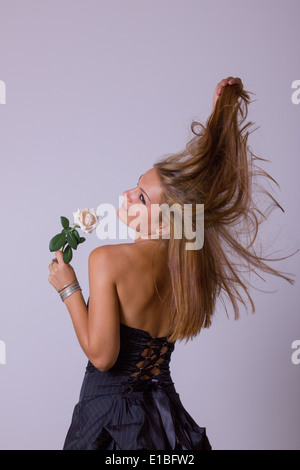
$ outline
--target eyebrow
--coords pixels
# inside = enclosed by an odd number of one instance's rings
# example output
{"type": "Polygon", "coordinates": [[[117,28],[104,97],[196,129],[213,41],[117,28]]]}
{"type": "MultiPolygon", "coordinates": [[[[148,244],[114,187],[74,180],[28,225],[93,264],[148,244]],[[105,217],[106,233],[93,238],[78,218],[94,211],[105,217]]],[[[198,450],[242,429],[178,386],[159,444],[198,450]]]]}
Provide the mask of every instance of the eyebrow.
{"type": "MultiPolygon", "coordinates": [[[[151,200],[147,194],[144,190],[144,188],[143,190],[140,186],[141,191],[144,192],[147,197],[150,201],[151,203],[151,200]]],[[[143,173],[139,178],[138,181],[137,186],[139,186],[139,182],[142,175],[143,177],[143,173]]]]}

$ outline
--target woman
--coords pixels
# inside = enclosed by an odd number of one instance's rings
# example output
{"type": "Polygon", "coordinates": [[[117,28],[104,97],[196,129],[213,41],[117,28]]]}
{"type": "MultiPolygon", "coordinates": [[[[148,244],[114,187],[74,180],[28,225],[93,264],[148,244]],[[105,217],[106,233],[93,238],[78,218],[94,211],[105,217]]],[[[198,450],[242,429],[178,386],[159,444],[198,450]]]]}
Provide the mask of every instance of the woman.
{"type": "MultiPolygon", "coordinates": [[[[256,166],[254,157],[247,145],[249,123],[243,127],[250,98],[239,78],[228,77],[216,86],[213,99],[213,110],[204,128],[197,134],[192,123],[193,137],[182,152],[162,159],[140,177],[136,187],[124,192],[124,202],[118,212],[119,219],[136,230],[135,243],[99,246],[89,254],[89,279],[90,295],[86,306],[73,267],[64,264],[60,250],[49,267],[50,271],[49,282],[62,293],[81,347],[89,359],[82,386],[79,401],[75,407],[71,423],[63,449],[156,450],[189,450],[212,449],[204,428],[198,425],[183,406],[170,375],[169,365],[176,340],[190,339],[199,334],[201,328],[210,326],[217,298],[222,294],[227,295],[238,318],[238,301],[246,305],[241,292],[245,293],[254,308],[242,271],[246,264],[248,272],[259,270],[293,281],[268,265],[262,256],[257,255],[253,247],[259,223],[264,216],[254,204],[251,188],[255,176],[271,177],[256,166]],[[204,244],[198,249],[186,249],[187,236],[184,230],[180,238],[175,235],[181,224],[184,204],[192,204],[189,220],[196,229],[196,204],[204,204],[204,244]],[[177,206],[177,211],[169,212],[168,221],[157,208],[161,204],[177,206]],[[129,211],[137,204],[140,211],[139,225],[135,225],[136,217],[129,211]]],[[[273,197],[263,189],[273,205],[280,207],[273,197]]]]}

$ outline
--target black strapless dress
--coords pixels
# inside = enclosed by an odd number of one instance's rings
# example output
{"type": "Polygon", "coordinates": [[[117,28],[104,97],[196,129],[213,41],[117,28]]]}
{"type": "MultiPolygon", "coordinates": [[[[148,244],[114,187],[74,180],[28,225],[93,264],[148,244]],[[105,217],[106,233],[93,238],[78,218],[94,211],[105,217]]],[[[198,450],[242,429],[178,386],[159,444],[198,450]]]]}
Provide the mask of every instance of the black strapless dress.
{"type": "Polygon", "coordinates": [[[166,337],[151,337],[149,333],[143,330],[130,327],[120,323],[120,351],[117,361],[109,371],[102,372],[94,367],[90,361],[87,366],[80,394],[79,401],[75,406],[70,427],[65,440],[63,450],[210,450],[211,446],[206,435],[206,429],[197,424],[183,406],[171,378],[169,366],[175,343],[168,342],[166,337]]]}

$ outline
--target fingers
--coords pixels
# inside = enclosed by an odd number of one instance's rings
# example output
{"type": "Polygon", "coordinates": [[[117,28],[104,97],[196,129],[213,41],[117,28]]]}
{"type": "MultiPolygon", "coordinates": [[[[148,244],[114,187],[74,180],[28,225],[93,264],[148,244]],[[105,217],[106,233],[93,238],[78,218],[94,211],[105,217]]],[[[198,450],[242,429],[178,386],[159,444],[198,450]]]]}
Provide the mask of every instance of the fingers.
{"type": "MultiPolygon", "coordinates": [[[[51,272],[52,272],[54,267],[55,269],[58,266],[59,262],[57,258],[55,258],[57,257],[53,258],[51,262],[48,266],[48,267],[50,271],[51,272]]],[[[58,257],[59,259],[59,254],[58,257]]]]}
{"type": "Polygon", "coordinates": [[[53,271],[53,263],[50,263],[48,266],[50,273],[54,272],[53,271]]]}
{"type": "Polygon", "coordinates": [[[57,262],[51,262],[48,266],[49,270],[51,273],[55,271],[56,271],[58,264],[57,262]]]}
{"type": "Polygon", "coordinates": [[[64,263],[63,259],[63,255],[62,251],[59,250],[55,252],[56,257],[59,264],[62,263],[64,263]]]}
{"type": "Polygon", "coordinates": [[[234,84],[241,83],[241,79],[237,77],[234,77],[236,78],[230,76],[225,79],[221,80],[218,85],[220,84],[222,86],[226,86],[228,84],[234,84]]]}
{"type": "Polygon", "coordinates": [[[57,271],[55,270],[62,265],[66,265],[63,259],[63,255],[62,251],[59,250],[55,252],[56,258],[53,258],[51,263],[48,266],[49,269],[52,274],[53,271],[57,271]]]}
{"type": "Polygon", "coordinates": [[[225,79],[221,80],[218,84],[216,88],[216,94],[219,96],[221,93],[223,88],[228,85],[241,84],[243,83],[239,77],[235,77],[235,78],[230,76],[225,79]]]}

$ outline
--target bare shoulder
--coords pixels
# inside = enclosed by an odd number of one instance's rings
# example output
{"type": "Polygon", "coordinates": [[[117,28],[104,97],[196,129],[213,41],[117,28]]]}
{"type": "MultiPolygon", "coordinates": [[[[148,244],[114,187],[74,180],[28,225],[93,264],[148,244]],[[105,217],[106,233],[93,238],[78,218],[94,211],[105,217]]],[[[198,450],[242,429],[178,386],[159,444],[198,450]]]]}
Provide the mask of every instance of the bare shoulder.
{"type": "MultiPolygon", "coordinates": [[[[105,273],[111,276],[116,281],[123,278],[126,273],[135,271],[138,272],[149,268],[149,262],[156,244],[151,242],[139,242],[137,243],[126,243],[107,245],[103,245],[96,248],[90,253],[89,260],[89,265],[95,265],[98,267],[98,271],[105,269],[105,273]]],[[[161,251],[158,257],[159,262],[165,264],[163,260],[164,260],[163,252],[161,251]]]]}
{"type": "Polygon", "coordinates": [[[123,244],[118,244],[102,245],[94,249],[90,254],[90,256],[96,257],[101,258],[99,257],[110,259],[113,263],[113,261],[117,261],[117,257],[120,256],[124,256],[130,252],[134,249],[134,243],[121,243],[123,244]]]}
{"type": "Polygon", "coordinates": [[[99,271],[104,269],[106,275],[110,275],[116,281],[123,272],[124,268],[128,265],[129,260],[132,258],[132,254],[136,251],[133,243],[124,243],[120,244],[102,245],[92,250],[89,256],[89,268],[95,267],[96,270],[99,271]]]}

